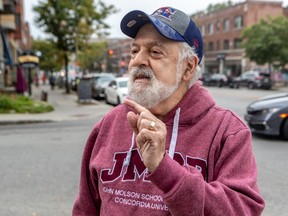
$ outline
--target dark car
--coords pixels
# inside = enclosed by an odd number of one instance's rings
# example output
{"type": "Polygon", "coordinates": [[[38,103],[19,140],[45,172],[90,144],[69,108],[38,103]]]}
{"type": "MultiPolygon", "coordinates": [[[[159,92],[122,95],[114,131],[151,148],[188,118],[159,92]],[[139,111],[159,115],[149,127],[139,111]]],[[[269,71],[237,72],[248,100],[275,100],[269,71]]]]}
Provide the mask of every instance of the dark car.
{"type": "Polygon", "coordinates": [[[104,99],[105,97],[104,91],[105,89],[108,85],[115,77],[113,74],[109,73],[97,73],[99,74],[94,74],[92,77],[92,97],[96,99],[104,99]]]}
{"type": "Polygon", "coordinates": [[[281,136],[287,140],[288,140],[288,94],[280,94],[274,95],[260,99],[250,104],[247,108],[247,112],[245,115],[245,119],[250,127],[252,132],[260,134],[271,135],[281,136]]]}
{"type": "Polygon", "coordinates": [[[204,81],[203,79],[203,84],[206,86],[217,86],[219,87],[228,86],[229,82],[230,82],[230,78],[224,74],[220,73],[216,73],[218,74],[214,74],[209,77],[207,76],[204,81]]]}
{"type": "Polygon", "coordinates": [[[250,89],[256,89],[254,88],[265,89],[271,89],[273,84],[272,80],[269,73],[261,72],[251,70],[253,71],[247,71],[242,74],[241,75],[241,76],[233,78],[230,84],[230,87],[237,88],[241,87],[246,87],[250,89]]]}
{"type": "Polygon", "coordinates": [[[211,77],[211,73],[202,73],[200,79],[199,77],[200,82],[201,80],[204,85],[208,82],[211,77]]]}

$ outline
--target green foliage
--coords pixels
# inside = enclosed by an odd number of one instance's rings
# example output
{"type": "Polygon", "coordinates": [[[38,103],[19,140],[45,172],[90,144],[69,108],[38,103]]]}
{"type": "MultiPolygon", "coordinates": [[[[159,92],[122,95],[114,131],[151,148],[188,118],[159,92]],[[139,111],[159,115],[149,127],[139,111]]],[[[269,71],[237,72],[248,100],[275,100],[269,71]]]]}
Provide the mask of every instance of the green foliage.
{"type": "Polygon", "coordinates": [[[65,83],[66,93],[70,92],[68,80],[68,65],[69,55],[73,52],[77,54],[79,50],[87,44],[89,39],[93,33],[96,34],[100,34],[103,30],[102,34],[109,34],[105,31],[111,27],[103,21],[111,14],[117,12],[116,8],[112,5],[107,5],[100,0],[95,5],[93,0],[40,0],[38,4],[32,8],[36,13],[35,21],[39,28],[43,29],[50,37],[49,40],[55,44],[57,48],[63,55],[65,70],[65,83]]]}
{"type": "Polygon", "coordinates": [[[232,1],[228,0],[227,2],[212,4],[209,4],[205,10],[201,10],[197,11],[189,16],[193,19],[194,19],[195,15],[197,17],[198,14],[204,13],[207,12],[205,13],[210,13],[214,12],[218,10],[225,9],[225,8],[233,6],[233,5],[232,1]]]}
{"type": "Polygon", "coordinates": [[[207,10],[207,13],[209,13],[219,10],[224,9],[228,7],[231,7],[233,5],[231,1],[229,0],[229,1],[221,3],[211,4],[209,4],[206,10],[207,10]]]}
{"type": "Polygon", "coordinates": [[[91,71],[95,70],[97,71],[101,71],[101,70],[100,66],[103,61],[103,58],[104,60],[107,49],[107,43],[105,42],[97,42],[89,44],[89,46],[85,46],[79,53],[78,55],[78,59],[80,63],[80,67],[83,69],[87,69],[91,71]]]}
{"type": "Polygon", "coordinates": [[[60,70],[62,65],[63,65],[63,53],[61,56],[61,52],[57,51],[57,46],[56,48],[55,44],[48,40],[34,40],[32,43],[32,49],[36,51],[40,51],[41,53],[39,64],[39,66],[42,70],[49,71],[53,71],[60,70]]]}
{"type": "Polygon", "coordinates": [[[112,13],[118,12],[113,5],[107,5],[100,0],[95,6],[93,0],[55,0],[43,1],[43,0],[38,3],[40,4],[33,8],[37,15],[35,20],[37,25],[41,28],[47,33],[51,36],[52,41],[56,43],[59,50],[66,51],[76,51],[77,47],[81,47],[90,37],[94,33],[99,33],[99,31],[108,29],[111,27],[103,21],[112,13]]]}
{"type": "Polygon", "coordinates": [[[34,101],[28,97],[16,95],[16,96],[1,95],[0,98],[0,113],[38,113],[49,112],[54,110],[53,106],[45,102],[39,101],[34,101]]]}
{"type": "Polygon", "coordinates": [[[262,65],[266,63],[273,64],[278,64],[282,66],[288,63],[288,43],[287,39],[288,31],[288,18],[284,17],[277,17],[277,18],[265,20],[262,20],[258,23],[244,30],[242,36],[243,42],[243,46],[246,50],[246,56],[250,59],[258,64],[262,65]]]}

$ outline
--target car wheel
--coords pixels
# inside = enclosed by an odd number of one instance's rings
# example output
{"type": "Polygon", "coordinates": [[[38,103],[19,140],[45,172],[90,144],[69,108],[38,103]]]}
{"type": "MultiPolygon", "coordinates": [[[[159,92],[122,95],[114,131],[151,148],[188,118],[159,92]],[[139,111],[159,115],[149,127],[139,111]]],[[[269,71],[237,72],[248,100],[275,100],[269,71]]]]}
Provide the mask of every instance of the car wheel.
{"type": "Polygon", "coordinates": [[[254,83],[250,82],[249,84],[248,82],[248,88],[250,89],[254,89],[254,83]]]}
{"type": "Polygon", "coordinates": [[[119,105],[121,103],[120,98],[121,97],[117,96],[117,105],[119,105]]]}
{"type": "Polygon", "coordinates": [[[281,133],[282,137],[286,140],[288,140],[288,119],[285,119],[281,127],[281,133]]]}
{"type": "Polygon", "coordinates": [[[105,93],[104,97],[106,104],[109,104],[109,102],[106,94],[105,93]]]}

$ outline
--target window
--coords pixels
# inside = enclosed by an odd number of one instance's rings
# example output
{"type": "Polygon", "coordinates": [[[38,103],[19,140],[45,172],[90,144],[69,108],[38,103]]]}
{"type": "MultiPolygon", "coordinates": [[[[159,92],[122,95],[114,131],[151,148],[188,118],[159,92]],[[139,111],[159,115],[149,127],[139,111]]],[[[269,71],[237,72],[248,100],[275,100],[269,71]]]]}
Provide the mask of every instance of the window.
{"type": "Polygon", "coordinates": [[[201,33],[203,37],[205,34],[205,26],[202,26],[201,29],[201,33]]]}
{"type": "Polygon", "coordinates": [[[229,48],[229,40],[224,40],[223,44],[223,48],[224,50],[228,50],[229,48]]]}
{"type": "Polygon", "coordinates": [[[225,31],[229,31],[230,25],[229,19],[225,19],[223,22],[223,30],[225,31]]]}
{"type": "Polygon", "coordinates": [[[234,29],[238,29],[243,27],[243,17],[241,16],[235,16],[234,21],[234,29]]]}
{"type": "Polygon", "coordinates": [[[215,27],[216,32],[219,32],[220,30],[220,21],[217,21],[215,27]]]}
{"type": "Polygon", "coordinates": [[[242,43],[241,39],[237,38],[235,38],[234,41],[234,49],[238,49],[241,48],[241,41],[242,43]]]}
{"type": "Polygon", "coordinates": [[[214,27],[213,23],[209,23],[211,24],[208,24],[208,30],[209,34],[213,34],[214,28],[214,27]]]}
{"type": "Polygon", "coordinates": [[[208,51],[213,51],[213,42],[209,42],[208,47],[208,51]]]}

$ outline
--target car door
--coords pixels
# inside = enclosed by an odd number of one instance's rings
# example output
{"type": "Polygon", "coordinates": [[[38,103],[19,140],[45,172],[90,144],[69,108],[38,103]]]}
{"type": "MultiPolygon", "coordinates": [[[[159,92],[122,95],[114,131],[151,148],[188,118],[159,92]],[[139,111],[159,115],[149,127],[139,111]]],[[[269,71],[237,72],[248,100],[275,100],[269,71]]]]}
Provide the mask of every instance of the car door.
{"type": "Polygon", "coordinates": [[[116,81],[114,80],[112,81],[108,84],[108,85],[106,89],[106,98],[107,102],[114,104],[117,103],[117,88],[116,81]]]}

